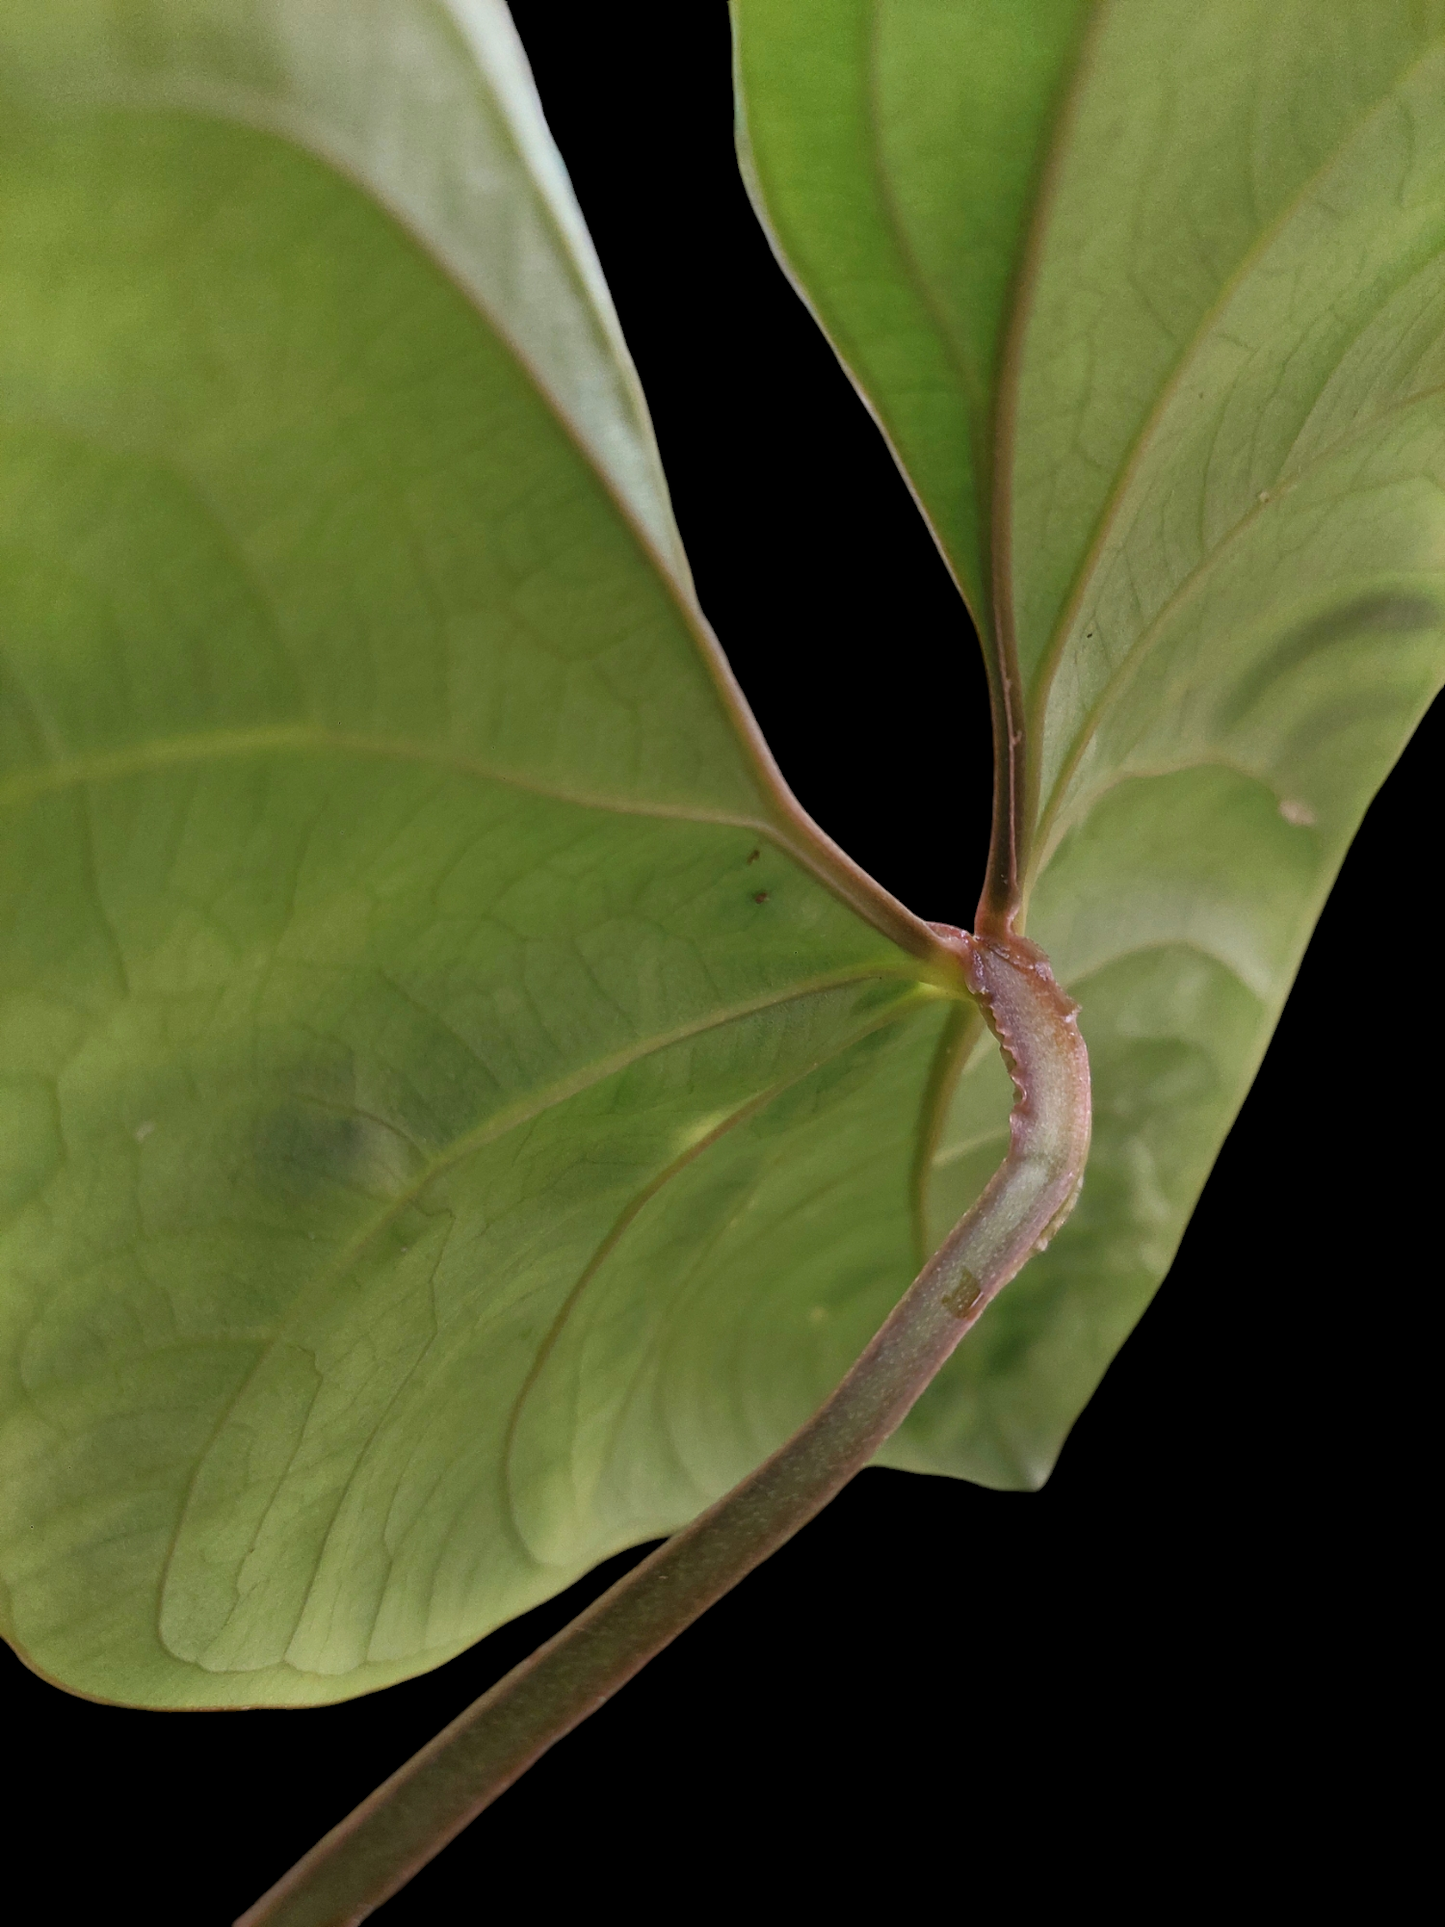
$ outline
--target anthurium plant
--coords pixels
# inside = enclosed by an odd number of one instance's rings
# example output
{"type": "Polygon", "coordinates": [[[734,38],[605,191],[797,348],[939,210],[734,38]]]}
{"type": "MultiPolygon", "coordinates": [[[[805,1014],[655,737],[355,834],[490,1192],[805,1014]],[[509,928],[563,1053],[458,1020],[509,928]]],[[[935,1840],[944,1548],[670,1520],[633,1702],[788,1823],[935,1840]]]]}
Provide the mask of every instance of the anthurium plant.
{"type": "Polygon", "coordinates": [[[432,1669],[625,1546],[662,1545],[440,1736],[243,1917],[293,1927],[358,1920],[868,1463],[1033,1488],[1166,1271],[1362,814],[1445,675],[1445,3],[1339,0],[733,0],[739,159],[759,221],[893,451],[979,634],[995,722],[992,849],[972,931],[929,922],[872,880],[801,809],[768,751],[698,604],[642,396],[594,253],[502,0],[13,0],[0,19],[0,1115],[0,1567],[6,1636],[32,1667],[75,1694],[158,1710],[320,1705],[432,1669]]]}

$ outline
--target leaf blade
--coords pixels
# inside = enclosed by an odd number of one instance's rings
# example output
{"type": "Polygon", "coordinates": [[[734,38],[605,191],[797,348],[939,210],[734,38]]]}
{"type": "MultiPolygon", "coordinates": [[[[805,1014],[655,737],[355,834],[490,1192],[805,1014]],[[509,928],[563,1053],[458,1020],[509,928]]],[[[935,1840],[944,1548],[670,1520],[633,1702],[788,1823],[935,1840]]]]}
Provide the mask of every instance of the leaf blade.
{"type": "Polygon", "coordinates": [[[1044,162],[1050,115],[1087,10],[1075,0],[1052,0],[1027,15],[1001,4],[955,8],[929,0],[881,10],[872,0],[810,0],[802,7],[771,0],[734,0],[740,158],[759,215],[785,268],[811,306],[890,441],[986,638],[995,624],[989,557],[993,429],[1011,285],[1020,269],[1033,190],[1044,162]],[[947,152],[948,195],[932,192],[942,170],[929,163],[942,144],[947,152]]]}
{"type": "MultiPolygon", "coordinates": [[[[1096,1143],[1079,1208],[932,1386],[885,1456],[893,1463],[1011,1485],[1038,1485],[1107,1364],[1164,1275],[1213,1158],[1256,1069],[1311,929],[1362,812],[1440,684],[1445,664],[1438,360],[1442,340],[1439,76],[1445,13],[1313,4],[1276,8],[1219,0],[1178,13],[1127,0],[1092,8],[1033,209],[1028,273],[1017,282],[1016,344],[997,480],[1019,657],[1031,698],[1030,759],[1039,800],[1027,878],[1029,928],[1080,1002],[1095,1075],[1096,1143]]],[[[959,1079],[936,1159],[934,1236],[976,1191],[1001,1130],[1002,1095],[981,1053],[959,1079]]],[[[958,226],[973,205],[969,154],[904,130],[892,147],[930,155],[934,180],[911,204],[964,274],[958,226]]],[[[802,133],[824,117],[816,98],[790,98],[782,67],[746,110],[755,147],[764,113],[802,133]]],[[[927,6],[898,5],[887,18],[921,63],[939,55],[927,6]]],[[[859,306],[834,317],[847,289],[825,278],[812,291],[834,331],[864,324],[859,306]]],[[[983,3],[954,10],[982,62],[993,12],[983,3]]],[[[741,0],[742,40],[772,11],[768,0],[741,0]]],[[[915,108],[901,90],[891,108],[901,130],[915,108]]],[[[826,253],[829,230],[816,221],[808,241],[826,253]]]]}
{"type": "MultiPolygon", "coordinates": [[[[8,10],[0,440],[6,932],[0,986],[6,1112],[25,1132],[2,1186],[6,1629],[35,1666],[93,1696],[159,1705],[313,1704],[433,1666],[642,1530],[695,1510],[698,1491],[801,1421],[917,1267],[912,1170],[939,1029],[957,995],[933,935],[830,848],[783,790],[694,606],[631,381],[535,105],[525,100],[500,7],[253,7],[208,0],[108,6],[8,10]],[[548,1425],[507,1471],[506,1421],[553,1328],[556,1365],[601,1291],[623,1321],[656,1277],[683,1186],[717,1170],[712,1189],[791,1247],[872,1229],[865,1273],[755,1276],[762,1303],[721,1328],[761,1381],[751,1400],[722,1398],[686,1478],[663,1465],[641,1529],[636,1491],[614,1477],[570,1523],[545,1496],[558,1459],[548,1425]],[[805,1348],[766,1341],[805,1315],[821,1291],[841,1337],[805,1348]],[[852,1218],[829,1231],[818,1161],[852,1171],[852,1218]],[[469,202],[443,163],[483,152],[497,177],[469,202]],[[789,1177],[789,1143],[821,1146],[789,1177]]],[[[627,1355],[596,1397],[626,1405],[627,1355]]],[[[722,1227],[711,1263],[748,1274],[722,1227]]]]}

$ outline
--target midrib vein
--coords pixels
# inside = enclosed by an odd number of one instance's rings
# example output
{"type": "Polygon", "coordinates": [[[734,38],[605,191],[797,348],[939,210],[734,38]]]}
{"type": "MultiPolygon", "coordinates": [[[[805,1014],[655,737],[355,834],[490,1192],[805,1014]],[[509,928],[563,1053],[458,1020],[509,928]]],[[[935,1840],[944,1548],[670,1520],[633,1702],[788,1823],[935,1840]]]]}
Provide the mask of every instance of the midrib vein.
{"type": "Polygon", "coordinates": [[[35,768],[0,784],[0,808],[19,808],[41,796],[74,787],[112,782],[178,767],[262,756],[340,754],[376,757],[431,767],[572,806],[624,815],[736,826],[777,840],[777,827],[761,815],[575,791],[496,767],[441,746],[294,723],[168,737],[101,754],[68,758],[35,768]]]}

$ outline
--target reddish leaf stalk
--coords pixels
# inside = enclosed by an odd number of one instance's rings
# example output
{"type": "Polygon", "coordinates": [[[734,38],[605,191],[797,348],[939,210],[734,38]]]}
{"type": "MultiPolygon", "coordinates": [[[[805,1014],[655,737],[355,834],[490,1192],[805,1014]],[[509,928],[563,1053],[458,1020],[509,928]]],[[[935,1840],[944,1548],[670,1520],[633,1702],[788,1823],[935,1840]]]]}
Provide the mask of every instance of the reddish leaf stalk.
{"type": "Polygon", "coordinates": [[[644,1560],[576,1619],[473,1704],[338,1825],[236,1923],[236,1927],[351,1927],[388,1899],[552,1745],[593,1712],[693,1621],[811,1519],[872,1458],[992,1299],[1066,1218],[1081,1185],[1090,1132],[1089,1070],[1072,1003],[1058,987],[1042,951],[1006,933],[975,937],[934,926],[960,957],[968,985],[1000,1043],[1016,1087],[1008,1154],[981,1196],[933,1256],[837,1389],[793,1437],[742,1482],[644,1560]]]}

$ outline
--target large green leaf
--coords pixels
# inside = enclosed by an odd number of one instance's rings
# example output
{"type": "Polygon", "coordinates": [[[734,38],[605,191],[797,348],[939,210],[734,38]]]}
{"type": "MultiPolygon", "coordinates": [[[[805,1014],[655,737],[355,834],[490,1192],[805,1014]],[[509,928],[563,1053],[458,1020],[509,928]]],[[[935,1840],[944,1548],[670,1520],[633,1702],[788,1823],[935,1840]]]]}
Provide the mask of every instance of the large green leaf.
{"type": "MultiPolygon", "coordinates": [[[[1028,927],[1080,1001],[1096,1079],[1095,1151],[1076,1217],[960,1349],[887,1453],[891,1462],[1014,1485],[1045,1477],[1065,1431],[1167,1268],[1204,1177],[1254,1073],[1318,911],[1362,812],[1441,680],[1445,658],[1445,6],[1358,0],[1035,0],[735,0],[745,170],[780,251],[884,425],[994,650],[1014,642],[1029,709],[1028,927]]],[[[979,1051],[965,1069],[935,1161],[932,1198],[940,1230],[973,1197],[1002,1147],[1000,1071],[979,1051]]]]}
{"type": "Polygon", "coordinates": [[[1,1417],[8,1632],[33,1664],[84,1693],[166,1706],[306,1702],[352,1694],[435,1664],[615,1549],[681,1523],[794,1428],[840,1376],[923,1257],[917,1182],[938,1050],[972,1015],[937,939],[831,849],[781,789],[693,604],[646,418],[601,280],[502,6],[482,0],[23,0],[0,16],[0,795],[1,1417]]]}
{"type": "MultiPolygon", "coordinates": [[[[13,0],[0,19],[0,892],[0,1426],[7,1626],[31,1662],[84,1692],[159,1705],[336,1699],[435,1664],[614,1548],[670,1528],[757,1462],[826,1392],[1001,1151],[1008,1087],[932,934],[832,850],[783,791],[696,610],[642,405],[587,241],[499,0],[13,0]]],[[[739,53],[755,187],[789,262],[891,436],[992,649],[1014,644],[1031,703],[1030,925],[1083,1001],[1098,1095],[1094,1160],[1074,1222],[994,1307],[889,1450],[894,1463],[1034,1484],[1160,1276],[1261,1051],[1348,835],[1440,676],[1445,516],[1438,497],[1445,8],[1331,0],[1076,5],[1070,0],[739,0],[739,53]]]]}

